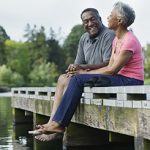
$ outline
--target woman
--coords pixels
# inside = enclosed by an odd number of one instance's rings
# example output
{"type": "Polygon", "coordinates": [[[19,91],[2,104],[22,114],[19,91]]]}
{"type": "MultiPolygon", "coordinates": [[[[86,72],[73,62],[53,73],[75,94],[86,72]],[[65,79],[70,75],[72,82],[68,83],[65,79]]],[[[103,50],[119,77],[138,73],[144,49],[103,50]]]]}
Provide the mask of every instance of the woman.
{"type": "Polygon", "coordinates": [[[134,21],[135,17],[135,13],[131,7],[121,2],[117,2],[114,6],[113,10],[108,18],[108,27],[115,31],[116,36],[113,42],[112,55],[108,66],[102,68],[89,71],[87,70],[80,70],[78,75],[74,75],[71,79],[65,93],[57,110],[53,117],[51,122],[48,126],[44,126],[30,133],[35,134],[45,134],[60,133],[60,134],[64,133],[65,129],[68,125],[80,101],[81,96],[83,91],[84,85],[87,81],[93,77],[107,77],[111,82],[111,86],[116,86],[139,85],[144,85],[144,73],[143,58],[141,45],[135,35],[127,29],[134,21]]]}

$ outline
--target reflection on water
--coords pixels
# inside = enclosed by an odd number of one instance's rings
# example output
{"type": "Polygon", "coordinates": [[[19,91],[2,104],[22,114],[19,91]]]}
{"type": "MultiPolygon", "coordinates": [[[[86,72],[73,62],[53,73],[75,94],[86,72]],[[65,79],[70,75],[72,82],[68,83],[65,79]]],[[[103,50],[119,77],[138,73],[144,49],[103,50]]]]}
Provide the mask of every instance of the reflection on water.
{"type": "Polygon", "coordinates": [[[28,141],[26,137],[17,137],[19,138],[15,140],[14,138],[13,127],[12,111],[10,98],[0,98],[0,150],[27,150],[31,149],[30,145],[28,148],[27,144],[28,145],[27,141],[28,141]]]}
{"type": "Polygon", "coordinates": [[[0,149],[5,149],[9,150],[13,149],[12,142],[12,137],[13,129],[11,123],[12,125],[12,115],[10,105],[10,99],[8,98],[4,98],[2,99],[1,97],[0,102],[0,149]]]}

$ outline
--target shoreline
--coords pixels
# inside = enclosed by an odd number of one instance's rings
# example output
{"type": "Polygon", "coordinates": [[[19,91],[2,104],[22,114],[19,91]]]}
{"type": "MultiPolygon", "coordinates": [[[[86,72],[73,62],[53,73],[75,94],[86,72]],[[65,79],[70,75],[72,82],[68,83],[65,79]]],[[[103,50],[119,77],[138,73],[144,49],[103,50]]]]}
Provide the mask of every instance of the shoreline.
{"type": "Polygon", "coordinates": [[[12,93],[10,92],[1,92],[0,95],[0,97],[11,97],[12,95],[12,93]]]}

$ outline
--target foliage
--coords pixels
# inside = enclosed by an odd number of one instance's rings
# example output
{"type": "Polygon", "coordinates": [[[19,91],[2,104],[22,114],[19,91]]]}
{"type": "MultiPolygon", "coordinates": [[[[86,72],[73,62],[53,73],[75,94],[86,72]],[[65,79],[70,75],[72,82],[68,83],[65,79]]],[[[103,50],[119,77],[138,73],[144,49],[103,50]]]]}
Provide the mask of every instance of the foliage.
{"type": "Polygon", "coordinates": [[[5,30],[1,25],[0,27],[0,44],[4,42],[6,41],[4,40],[10,39],[5,30]]]}
{"type": "Polygon", "coordinates": [[[57,36],[52,28],[50,28],[50,30],[49,37],[46,37],[45,30],[45,29],[42,25],[38,30],[35,25],[33,29],[30,28],[30,25],[27,25],[26,32],[26,34],[24,35],[27,39],[26,43],[27,43],[29,48],[31,52],[32,57],[33,67],[40,64],[45,61],[47,62],[51,62],[55,63],[58,67],[58,70],[62,72],[64,70],[64,66],[62,66],[63,63],[65,59],[65,56],[60,45],[59,46],[59,41],[56,40],[57,36]]]}
{"type": "Polygon", "coordinates": [[[55,63],[58,67],[58,69],[61,73],[62,72],[66,69],[65,62],[64,64],[66,57],[62,49],[59,45],[58,41],[54,40],[56,39],[51,38],[47,40],[48,49],[47,54],[47,62],[51,62],[55,63]]]}
{"type": "Polygon", "coordinates": [[[4,34],[0,34],[0,40],[4,42],[3,52],[0,51],[0,53],[4,59],[1,61],[6,65],[0,73],[1,77],[1,83],[10,86],[14,85],[19,86],[21,85],[26,86],[50,86],[54,84],[58,75],[66,69],[66,61],[67,65],[74,60],[80,36],[84,32],[82,26],[83,25],[76,25],[72,30],[65,41],[63,48],[59,45],[59,41],[57,40],[57,36],[52,28],[50,28],[49,37],[46,36],[45,32],[45,28],[42,26],[38,29],[35,24],[32,29],[28,23],[25,30],[24,38],[26,38],[26,42],[19,42],[10,40],[3,28],[2,32],[4,34]],[[14,74],[11,76],[10,78],[10,74],[14,74]],[[5,64],[4,61],[2,61],[5,60],[5,64]]]}
{"type": "Polygon", "coordinates": [[[54,63],[47,63],[46,62],[42,63],[42,64],[38,66],[34,66],[36,67],[30,72],[29,77],[31,81],[30,84],[31,82],[31,86],[52,86],[54,82],[58,76],[58,72],[57,67],[54,63]]]}
{"type": "Polygon", "coordinates": [[[5,30],[1,25],[0,28],[0,65],[4,64],[5,62],[5,58],[4,47],[4,43],[8,38],[9,40],[9,37],[6,32],[5,30]]]}
{"type": "Polygon", "coordinates": [[[42,25],[41,28],[38,30],[35,25],[32,30],[30,26],[28,23],[26,30],[25,29],[26,33],[24,36],[26,38],[27,38],[26,42],[28,46],[28,48],[30,51],[32,57],[30,58],[32,58],[33,66],[36,65],[37,65],[43,62],[45,59],[47,55],[46,54],[47,49],[46,42],[45,28],[42,25]]]}
{"type": "Polygon", "coordinates": [[[148,82],[147,78],[148,80],[150,77],[150,44],[147,44],[146,48],[144,52],[145,54],[144,53],[145,58],[145,62],[144,66],[145,72],[145,77],[148,82]]]}
{"type": "Polygon", "coordinates": [[[64,42],[63,48],[65,53],[66,53],[67,58],[66,61],[66,65],[67,65],[74,62],[74,61],[77,51],[79,40],[82,34],[85,32],[83,26],[81,25],[75,25],[72,29],[70,33],[67,37],[65,41],[64,42]]]}
{"type": "Polygon", "coordinates": [[[18,73],[17,72],[13,72],[10,68],[6,67],[6,65],[2,65],[1,67],[0,65],[0,86],[7,86],[11,87],[16,86],[20,86],[24,85],[24,81],[22,76],[18,73]]]}
{"type": "Polygon", "coordinates": [[[18,42],[10,40],[7,40],[5,43],[6,65],[12,69],[12,71],[14,71],[22,75],[22,76],[27,83],[28,81],[28,75],[31,69],[31,59],[30,52],[28,48],[26,43],[18,42]]]}

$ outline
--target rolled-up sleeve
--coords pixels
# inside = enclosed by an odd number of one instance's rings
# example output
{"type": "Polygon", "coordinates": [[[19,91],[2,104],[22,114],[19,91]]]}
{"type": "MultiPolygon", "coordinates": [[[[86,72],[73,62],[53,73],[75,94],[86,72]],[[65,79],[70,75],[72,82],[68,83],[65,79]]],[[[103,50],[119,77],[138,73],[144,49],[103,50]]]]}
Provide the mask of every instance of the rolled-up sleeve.
{"type": "Polygon", "coordinates": [[[81,41],[79,41],[77,53],[76,58],[74,62],[76,64],[85,64],[86,63],[85,58],[83,46],[84,42],[83,44],[82,36],[80,40],[81,41]]]}

